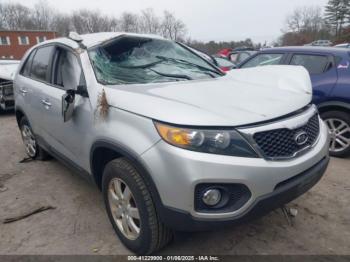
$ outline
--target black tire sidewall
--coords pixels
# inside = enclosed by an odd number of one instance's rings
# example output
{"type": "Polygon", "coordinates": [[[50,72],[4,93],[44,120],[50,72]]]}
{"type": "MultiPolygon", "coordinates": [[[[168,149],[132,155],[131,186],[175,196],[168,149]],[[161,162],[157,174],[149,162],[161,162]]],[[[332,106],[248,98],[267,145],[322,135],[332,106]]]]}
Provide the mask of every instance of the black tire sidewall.
{"type": "Polygon", "coordinates": [[[112,161],[112,162],[107,165],[103,173],[102,191],[107,213],[110,220],[114,229],[121,240],[125,246],[136,253],[142,254],[146,253],[150,250],[150,246],[152,241],[152,231],[150,227],[150,223],[149,219],[151,214],[149,212],[149,207],[146,206],[145,201],[146,200],[144,195],[141,191],[146,189],[141,189],[135,179],[130,173],[128,169],[123,168],[119,165],[112,161]],[[109,204],[108,195],[108,186],[110,182],[113,178],[119,178],[123,180],[127,185],[130,189],[132,193],[138,209],[140,215],[141,225],[140,234],[138,238],[134,240],[131,240],[125,237],[116,224],[112,215],[109,204]]]}
{"type": "MultiPolygon", "coordinates": [[[[348,113],[340,111],[327,111],[322,113],[321,114],[321,118],[325,121],[328,119],[332,118],[335,119],[339,119],[345,122],[350,126],[350,116],[348,113]]],[[[338,152],[330,152],[331,155],[337,157],[345,157],[349,155],[350,155],[350,145],[348,148],[342,151],[338,152]]]]}

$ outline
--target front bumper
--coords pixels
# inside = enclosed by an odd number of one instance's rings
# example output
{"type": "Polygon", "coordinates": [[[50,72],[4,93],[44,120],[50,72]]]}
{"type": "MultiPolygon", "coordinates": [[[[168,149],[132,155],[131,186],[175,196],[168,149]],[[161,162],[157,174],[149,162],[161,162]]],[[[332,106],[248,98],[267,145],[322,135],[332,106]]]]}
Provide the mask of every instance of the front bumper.
{"type": "Polygon", "coordinates": [[[166,208],[189,214],[192,218],[208,220],[229,220],[246,213],[256,202],[260,198],[274,192],[276,185],[300,174],[314,166],[328,155],[329,138],[327,126],[320,120],[320,133],[316,144],[305,153],[294,158],[278,161],[269,160],[262,158],[246,158],[202,153],[186,150],[172,146],[161,140],[151,148],[141,155],[145,167],[152,178],[158,191],[162,205],[166,208]],[[251,196],[247,202],[238,209],[230,212],[200,212],[196,211],[194,198],[195,194],[195,187],[202,183],[218,183],[243,184],[250,190],[251,196]]]}
{"type": "Polygon", "coordinates": [[[326,156],[314,166],[298,175],[286,181],[281,185],[276,187],[273,192],[256,198],[249,208],[239,215],[228,219],[218,219],[214,220],[210,219],[201,219],[191,216],[191,214],[178,210],[167,207],[160,210],[160,215],[163,223],[174,229],[181,231],[196,231],[212,229],[216,227],[221,227],[227,225],[237,224],[249,221],[264,215],[273,210],[280,207],[293,200],[307,191],[315,185],[322,177],[329,163],[329,157],[326,156]]]}

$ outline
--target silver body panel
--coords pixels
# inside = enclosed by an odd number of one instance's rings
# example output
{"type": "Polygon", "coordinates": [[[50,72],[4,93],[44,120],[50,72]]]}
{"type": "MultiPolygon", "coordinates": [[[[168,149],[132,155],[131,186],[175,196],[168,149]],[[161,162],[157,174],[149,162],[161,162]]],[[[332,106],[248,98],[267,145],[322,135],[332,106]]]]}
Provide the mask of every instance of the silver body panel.
{"type": "MultiPolygon", "coordinates": [[[[328,155],[328,130],[320,119],[320,136],[314,145],[302,154],[286,160],[273,161],[262,158],[248,158],[201,153],[182,149],[169,145],[161,139],[153,123],[153,119],[171,123],[195,126],[216,126],[231,127],[243,125],[251,125],[281,117],[304,107],[311,102],[311,84],[307,71],[298,67],[281,66],[240,70],[219,79],[159,84],[104,86],[97,82],[87,52],[81,50],[76,42],[68,39],[55,40],[61,44],[69,46],[79,54],[89,96],[88,98],[77,96],[73,118],[67,122],[63,122],[61,98],[65,91],[44,83],[22,76],[17,72],[14,83],[15,91],[16,108],[23,111],[27,117],[35,134],[43,138],[48,145],[91,174],[90,157],[93,144],[97,141],[106,141],[121,146],[138,158],[149,173],[156,186],[164,205],[190,213],[195,217],[214,219],[234,217],[247,210],[257,197],[272,192],[276,184],[308,169],[328,155]],[[194,186],[202,182],[244,183],[251,191],[253,196],[242,208],[230,213],[199,213],[194,211],[194,186]],[[101,119],[98,114],[98,98],[104,88],[109,106],[107,119],[101,119]]],[[[239,129],[243,133],[249,135],[261,129],[280,127],[296,127],[305,123],[314,108],[302,114],[268,124],[239,129]]],[[[90,45],[97,44],[116,35],[108,34],[108,38],[86,41],[90,45]]]]}

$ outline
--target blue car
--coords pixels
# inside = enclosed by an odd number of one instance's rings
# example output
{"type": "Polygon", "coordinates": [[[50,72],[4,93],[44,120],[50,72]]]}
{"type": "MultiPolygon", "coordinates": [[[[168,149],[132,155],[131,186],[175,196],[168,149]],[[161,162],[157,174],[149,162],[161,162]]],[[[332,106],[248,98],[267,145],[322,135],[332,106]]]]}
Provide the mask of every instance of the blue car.
{"type": "Polygon", "coordinates": [[[284,47],[267,49],[259,52],[238,65],[238,68],[246,68],[267,65],[300,65],[305,67],[309,72],[313,87],[313,101],[318,107],[322,117],[328,126],[331,134],[330,150],[330,154],[337,157],[342,157],[350,155],[350,51],[344,48],[326,47],[307,47],[284,47]]]}

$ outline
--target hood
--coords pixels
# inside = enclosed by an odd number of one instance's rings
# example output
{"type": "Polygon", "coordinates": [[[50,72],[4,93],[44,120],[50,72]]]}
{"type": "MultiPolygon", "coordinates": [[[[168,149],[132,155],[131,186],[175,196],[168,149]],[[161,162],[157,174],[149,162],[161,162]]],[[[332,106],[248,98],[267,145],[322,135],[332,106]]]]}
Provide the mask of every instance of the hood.
{"type": "Polygon", "coordinates": [[[312,100],[312,89],[309,74],[303,67],[293,66],[265,66],[256,68],[233,70],[225,76],[215,79],[143,84],[139,85],[126,85],[108,86],[111,88],[105,88],[108,103],[112,106],[151,118],[165,122],[182,125],[201,126],[235,126],[251,124],[276,118],[288,114],[305,106],[312,100]]]}
{"type": "Polygon", "coordinates": [[[0,78],[6,80],[12,81],[13,80],[18,67],[20,63],[20,61],[14,60],[7,60],[3,61],[0,61],[0,78]]]}

